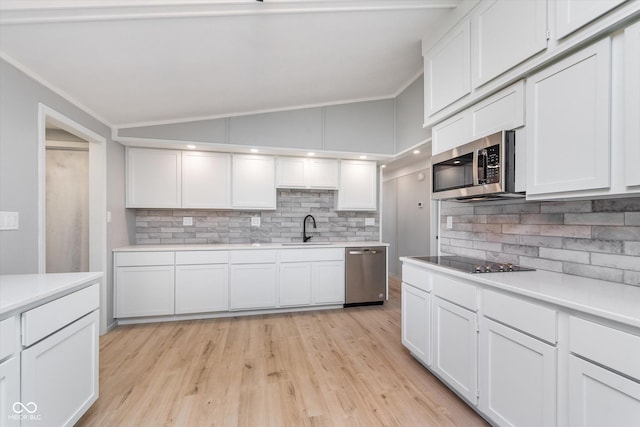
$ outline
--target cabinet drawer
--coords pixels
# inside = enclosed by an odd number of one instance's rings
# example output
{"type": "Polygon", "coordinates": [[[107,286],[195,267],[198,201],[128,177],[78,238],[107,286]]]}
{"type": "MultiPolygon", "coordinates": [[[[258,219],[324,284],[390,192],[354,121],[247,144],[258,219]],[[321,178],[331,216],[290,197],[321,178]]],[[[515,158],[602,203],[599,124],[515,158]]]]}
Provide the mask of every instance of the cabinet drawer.
{"type": "Polygon", "coordinates": [[[402,281],[411,285],[417,288],[425,291],[430,292],[432,288],[432,274],[426,270],[416,266],[407,263],[403,263],[402,270],[402,281]]]}
{"type": "Polygon", "coordinates": [[[433,286],[434,294],[441,298],[449,301],[473,311],[477,311],[477,289],[475,286],[455,280],[446,276],[437,275],[433,275],[433,286]]]}
{"type": "Polygon", "coordinates": [[[579,355],[636,379],[640,380],[640,345],[640,336],[634,335],[589,321],[574,317],[570,317],[569,330],[569,350],[573,353],[579,355]]]}
{"type": "Polygon", "coordinates": [[[122,252],[120,253],[116,253],[115,259],[115,263],[117,267],[132,266],[142,266],[165,265],[174,265],[174,252],[122,252]]]}
{"type": "Polygon", "coordinates": [[[323,261],[339,261],[344,260],[344,255],[345,253],[343,248],[333,248],[329,249],[288,249],[279,251],[279,262],[300,262],[323,261]]]}
{"type": "Polygon", "coordinates": [[[29,346],[56,331],[80,318],[91,311],[98,309],[100,297],[100,289],[98,283],[89,287],[60,298],[28,311],[22,314],[22,345],[29,346]]]}
{"type": "Polygon", "coordinates": [[[557,343],[556,311],[518,298],[487,290],[482,290],[482,307],[483,315],[503,323],[511,327],[553,344],[557,343]]]}
{"type": "Polygon", "coordinates": [[[0,360],[1,360],[14,353],[16,349],[16,321],[14,316],[9,318],[5,319],[0,322],[0,360]]]}
{"type": "Polygon", "coordinates": [[[277,250],[242,250],[240,251],[230,251],[230,262],[233,264],[248,264],[271,263],[275,263],[277,259],[277,250]]]}
{"type": "Polygon", "coordinates": [[[180,265],[214,264],[221,264],[228,263],[229,259],[229,251],[179,251],[175,253],[175,265],[180,265]]]}

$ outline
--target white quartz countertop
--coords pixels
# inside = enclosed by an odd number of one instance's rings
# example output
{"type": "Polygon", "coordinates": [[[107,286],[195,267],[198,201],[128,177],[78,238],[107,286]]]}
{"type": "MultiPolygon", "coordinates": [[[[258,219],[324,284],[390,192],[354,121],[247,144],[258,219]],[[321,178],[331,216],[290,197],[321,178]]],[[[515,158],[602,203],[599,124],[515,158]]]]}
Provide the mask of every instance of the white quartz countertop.
{"type": "Polygon", "coordinates": [[[640,328],[640,287],[542,270],[518,272],[473,274],[459,271],[403,256],[400,261],[454,276],[491,287],[501,289],[536,299],[640,328]]]}
{"type": "Polygon", "coordinates": [[[103,276],[103,272],[83,272],[77,273],[35,274],[13,275],[0,275],[0,317],[16,312],[20,312],[60,297],[94,283],[103,276]]]}
{"type": "Polygon", "coordinates": [[[312,248],[335,248],[358,247],[372,247],[389,246],[389,243],[379,242],[313,242],[307,243],[264,243],[242,244],[193,244],[153,245],[133,245],[113,249],[114,252],[140,252],[163,251],[170,251],[231,250],[268,249],[289,249],[312,248]]]}

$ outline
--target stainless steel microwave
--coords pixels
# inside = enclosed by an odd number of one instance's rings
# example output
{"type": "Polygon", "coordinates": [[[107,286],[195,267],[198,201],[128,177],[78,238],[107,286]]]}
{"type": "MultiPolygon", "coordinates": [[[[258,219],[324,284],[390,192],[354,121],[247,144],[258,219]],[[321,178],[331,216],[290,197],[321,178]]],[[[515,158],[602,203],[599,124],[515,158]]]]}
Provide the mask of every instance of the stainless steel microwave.
{"type": "Polygon", "coordinates": [[[474,201],[524,197],[524,193],[515,192],[515,131],[501,131],[436,155],[432,157],[432,199],[441,200],[474,201]]]}

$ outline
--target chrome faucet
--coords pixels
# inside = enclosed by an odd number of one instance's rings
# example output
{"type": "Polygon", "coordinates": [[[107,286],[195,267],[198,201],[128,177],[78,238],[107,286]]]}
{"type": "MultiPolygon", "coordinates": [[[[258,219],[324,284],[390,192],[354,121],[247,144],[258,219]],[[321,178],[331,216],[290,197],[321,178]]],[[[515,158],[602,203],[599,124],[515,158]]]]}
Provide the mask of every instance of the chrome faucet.
{"type": "Polygon", "coordinates": [[[306,223],[308,218],[311,218],[313,221],[313,227],[316,228],[317,228],[315,218],[311,215],[310,214],[306,216],[305,217],[303,221],[303,242],[305,242],[309,241],[312,237],[313,236],[307,236],[306,233],[306,223]]]}

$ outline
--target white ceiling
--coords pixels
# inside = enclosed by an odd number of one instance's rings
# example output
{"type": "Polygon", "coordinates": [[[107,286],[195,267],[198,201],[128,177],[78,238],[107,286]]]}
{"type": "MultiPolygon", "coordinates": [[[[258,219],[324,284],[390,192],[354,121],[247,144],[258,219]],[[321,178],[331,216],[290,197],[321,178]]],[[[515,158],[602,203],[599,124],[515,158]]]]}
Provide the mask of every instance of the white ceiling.
{"type": "Polygon", "coordinates": [[[438,24],[451,13],[460,0],[266,0],[262,3],[251,0],[137,0],[121,1],[83,0],[0,0],[0,56],[43,81],[112,126],[138,125],[231,115],[394,96],[422,71],[421,39],[435,34],[438,24]]]}

